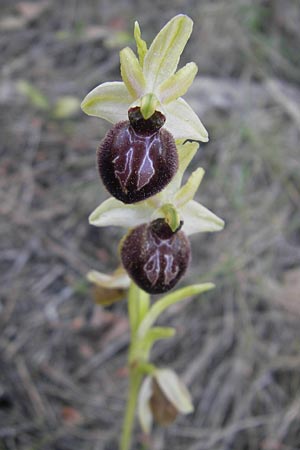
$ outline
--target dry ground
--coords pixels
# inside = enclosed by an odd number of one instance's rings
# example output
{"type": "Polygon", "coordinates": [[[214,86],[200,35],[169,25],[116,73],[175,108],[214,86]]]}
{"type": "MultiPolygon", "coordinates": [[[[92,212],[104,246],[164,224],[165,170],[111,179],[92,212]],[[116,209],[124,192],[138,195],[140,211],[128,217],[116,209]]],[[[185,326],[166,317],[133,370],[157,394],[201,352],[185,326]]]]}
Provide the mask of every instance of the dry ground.
{"type": "Polygon", "coordinates": [[[94,305],[90,287],[84,278],[88,269],[111,270],[117,265],[116,248],[123,231],[118,229],[94,229],[87,224],[87,216],[107,195],[100,183],[95,168],[95,150],[108,125],[102,121],[84,116],[76,105],[91,88],[103,81],[119,79],[118,52],[121,47],[132,44],[131,34],[134,18],[140,21],[146,39],[150,40],[165,22],[180,11],[193,16],[195,28],[182,62],[193,60],[199,64],[199,76],[188,97],[210,132],[210,143],[202,147],[192,165],[205,167],[206,173],[198,199],[226,220],[226,229],[218,234],[193,236],[193,265],[185,282],[203,280],[216,282],[218,288],[201,299],[190,300],[164,317],[164,323],[171,323],[179,330],[175,338],[155,348],[153,359],[160,365],[169,364],[183,376],[194,396],[195,414],[181,418],[168,429],[156,429],[148,443],[136,429],[134,449],[215,450],[300,450],[300,140],[300,0],[137,1],[132,0],[42,1],[33,2],[0,0],[0,115],[1,129],[0,210],[1,216],[0,273],[0,450],[116,450],[125,398],[128,333],[125,301],[106,310],[94,305]],[[72,111],[58,111],[57,100],[62,96],[71,96],[72,111]]]}

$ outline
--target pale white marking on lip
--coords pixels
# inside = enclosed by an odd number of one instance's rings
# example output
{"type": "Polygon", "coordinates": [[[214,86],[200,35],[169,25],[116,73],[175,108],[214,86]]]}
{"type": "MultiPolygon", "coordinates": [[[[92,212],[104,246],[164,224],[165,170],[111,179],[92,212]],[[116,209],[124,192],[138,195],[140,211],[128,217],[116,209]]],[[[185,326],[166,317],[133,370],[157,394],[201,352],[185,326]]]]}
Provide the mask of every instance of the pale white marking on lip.
{"type": "MultiPolygon", "coordinates": [[[[115,174],[119,181],[122,188],[122,189],[126,188],[127,183],[132,173],[133,155],[133,147],[130,147],[128,151],[126,152],[124,164],[124,168],[121,172],[121,170],[115,170],[115,174]]],[[[119,154],[113,161],[113,162],[115,166],[117,162],[121,157],[119,154]]]]}
{"type": "Polygon", "coordinates": [[[159,249],[157,249],[148,260],[144,265],[144,267],[143,267],[147,277],[153,287],[157,281],[160,273],[160,254],[159,249]]]}
{"type": "Polygon", "coordinates": [[[172,267],[174,259],[173,255],[164,254],[164,259],[166,260],[166,264],[164,272],[164,281],[167,286],[177,275],[179,270],[177,263],[172,271],[172,267]]]}
{"type": "Polygon", "coordinates": [[[150,152],[153,142],[149,143],[150,139],[145,139],[145,146],[144,144],[145,154],[143,160],[138,171],[137,191],[138,190],[139,190],[148,184],[155,173],[156,172],[154,168],[153,162],[150,156],[150,152]]]}

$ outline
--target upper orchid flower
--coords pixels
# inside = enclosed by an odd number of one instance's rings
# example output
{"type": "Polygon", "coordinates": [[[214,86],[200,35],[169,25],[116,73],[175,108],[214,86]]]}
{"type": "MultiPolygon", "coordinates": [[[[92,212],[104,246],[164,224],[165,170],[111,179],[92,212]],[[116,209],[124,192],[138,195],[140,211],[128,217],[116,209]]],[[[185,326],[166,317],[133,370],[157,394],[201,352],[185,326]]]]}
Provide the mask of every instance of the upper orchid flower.
{"type": "Polygon", "coordinates": [[[86,96],[81,105],[84,112],[90,115],[100,117],[112,123],[127,120],[128,109],[139,106],[144,119],[148,119],[157,111],[161,112],[166,118],[165,128],[172,134],[175,140],[189,139],[208,142],[208,133],[195,113],[185,100],[181,96],[185,94],[192,83],[197,72],[197,67],[194,62],[190,62],[176,72],[180,56],[191,34],[193,23],[191,19],[185,15],[177,15],[167,23],[154,39],[149,49],[142,38],[138,22],[135,23],[134,35],[137,47],[138,59],[129,46],[120,51],[121,73],[123,82],[108,82],[101,84],[95,88],[86,96]]]}

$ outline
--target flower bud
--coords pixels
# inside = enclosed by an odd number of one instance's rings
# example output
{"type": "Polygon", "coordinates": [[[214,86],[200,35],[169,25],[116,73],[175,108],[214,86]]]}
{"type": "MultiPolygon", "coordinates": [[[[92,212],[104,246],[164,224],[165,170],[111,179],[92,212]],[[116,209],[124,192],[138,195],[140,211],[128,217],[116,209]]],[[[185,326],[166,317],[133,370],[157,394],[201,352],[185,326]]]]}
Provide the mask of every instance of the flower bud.
{"type": "Polygon", "coordinates": [[[152,395],[150,399],[150,408],[155,422],[162,426],[166,426],[174,422],[177,416],[178,412],[176,408],[172,403],[166,396],[155,379],[152,379],[152,395]]]}
{"type": "Polygon", "coordinates": [[[185,414],[189,414],[194,410],[190,394],[186,387],[181,380],[173,370],[166,368],[164,369],[157,369],[151,376],[147,376],[144,380],[141,387],[138,400],[138,415],[140,423],[144,432],[149,434],[152,427],[153,419],[158,423],[165,426],[171,424],[175,420],[178,413],[185,414]]]}
{"type": "Polygon", "coordinates": [[[121,244],[121,259],[124,267],[130,276],[140,288],[151,294],[158,294],[163,293],[173,288],[185,272],[189,263],[191,254],[189,241],[183,231],[179,230],[173,232],[167,223],[162,219],[157,219],[149,224],[143,224],[130,231],[121,244]]]}
{"type": "Polygon", "coordinates": [[[97,162],[100,175],[107,190],[116,198],[125,203],[133,203],[144,200],[160,192],[172,179],[178,169],[178,156],[174,139],[170,133],[162,127],[165,121],[164,115],[157,111],[148,119],[144,119],[139,107],[129,109],[129,121],[118,122],[106,135],[102,141],[97,153],[97,162]]]}

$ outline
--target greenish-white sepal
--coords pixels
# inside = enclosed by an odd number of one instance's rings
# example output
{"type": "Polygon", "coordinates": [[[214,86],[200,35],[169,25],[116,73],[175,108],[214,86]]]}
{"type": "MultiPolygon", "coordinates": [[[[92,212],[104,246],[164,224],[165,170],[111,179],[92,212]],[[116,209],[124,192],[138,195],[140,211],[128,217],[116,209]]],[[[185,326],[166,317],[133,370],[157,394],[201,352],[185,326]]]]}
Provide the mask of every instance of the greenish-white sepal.
{"type": "Polygon", "coordinates": [[[159,100],[158,99],[155,94],[151,93],[148,93],[141,98],[140,109],[142,115],[144,119],[148,119],[149,118],[153,115],[155,111],[157,111],[160,104],[159,100]]]}
{"type": "Polygon", "coordinates": [[[142,39],[139,24],[136,20],[134,27],[134,36],[137,48],[138,55],[139,57],[139,61],[142,68],[144,63],[144,58],[147,51],[147,46],[146,42],[142,39]]]}
{"type": "Polygon", "coordinates": [[[133,98],[140,97],[143,93],[145,89],[146,84],[143,72],[139,62],[136,56],[132,50],[128,46],[120,51],[121,74],[123,82],[124,82],[129,92],[133,98]]]}
{"type": "Polygon", "coordinates": [[[154,39],[144,59],[144,64],[143,68],[147,83],[147,90],[152,91],[175,72],[182,52],[192,32],[193,22],[188,16],[180,14],[176,16],[167,23],[154,39]]]}
{"type": "Polygon", "coordinates": [[[159,217],[163,216],[165,220],[173,232],[175,232],[180,226],[180,215],[178,211],[175,206],[171,203],[167,203],[162,206],[157,212],[157,216],[159,217]]]}
{"type": "Polygon", "coordinates": [[[197,168],[191,175],[188,179],[185,185],[184,184],[176,194],[174,200],[174,202],[178,208],[182,207],[183,206],[188,202],[193,199],[198,189],[203,178],[205,172],[203,168],[197,168]]]}
{"type": "Polygon", "coordinates": [[[100,85],[93,89],[84,99],[81,104],[81,108],[86,114],[102,118],[112,123],[116,123],[123,120],[128,120],[128,106],[132,103],[133,99],[123,82],[108,82],[100,85]]]}
{"type": "Polygon", "coordinates": [[[174,371],[166,368],[167,369],[157,369],[155,372],[155,378],[160,387],[164,394],[177,410],[179,412],[183,414],[188,414],[193,412],[194,408],[192,402],[191,397],[189,392],[184,384],[174,371]]]}
{"type": "Polygon", "coordinates": [[[116,271],[109,275],[93,270],[92,270],[87,273],[87,279],[91,282],[102,287],[107,288],[127,289],[130,284],[130,279],[127,274],[125,270],[120,266],[116,271]]]}
{"type": "Polygon", "coordinates": [[[183,206],[180,210],[181,214],[184,219],[183,230],[187,235],[191,235],[195,233],[202,232],[211,232],[220,231],[224,226],[224,221],[198,202],[191,200],[183,206]]]}
{"type": "Polygon", "coordinates": [[[188,286],[177,290],[163,297],[153,304],[148,313],[143,320],[140,325],[138,330],[138,334],[142,339],[157,319],[166,309],[175,304],[187,298],[204,292],[214,288],[214,284],[210,283],[204,283],[202,284],[197,284],[188,286]]]}
{"type": "Polygon", "coordinates": [[[89,223],[92,225],[101,227],[106,226],[118,226],[128,228],[133,227],[148,221],[149,219],[149,208],[146,203],[141,204],[138,203],[134,205],[128,205],[112,197],[110,197],[101,204],[93,211],[89,217],[89,223]]]}
{"type": "Polygon", "coordinates": [[[138,401],[137,409],[139,421],[142,429],[148,435],[151,431],[153,422],[153,418],[152,413],[150,407],[150,399],[152,395],[152,376],[146,376],[141,386],[139,394],[138,401]]]}
{"type": "Polygon", "coordinates": [[[209,140],[207,131],[198,117],[193,110],[183,98],[179,98],[165,105],[164,106],[166,113],[166,121],[165,126],[173,135],[174,139],[190,139],[205,142],[209,140]]]}
{"type": "Polygon", "coordinates": [[[174,74],[172,75],[159,86],[158,90],[158,94],[160,101],[164,103],[168,103],[184,95],[187,91],[193,82],[198,70],[197,66],[194,62],[190,62],[174,74]]]}

